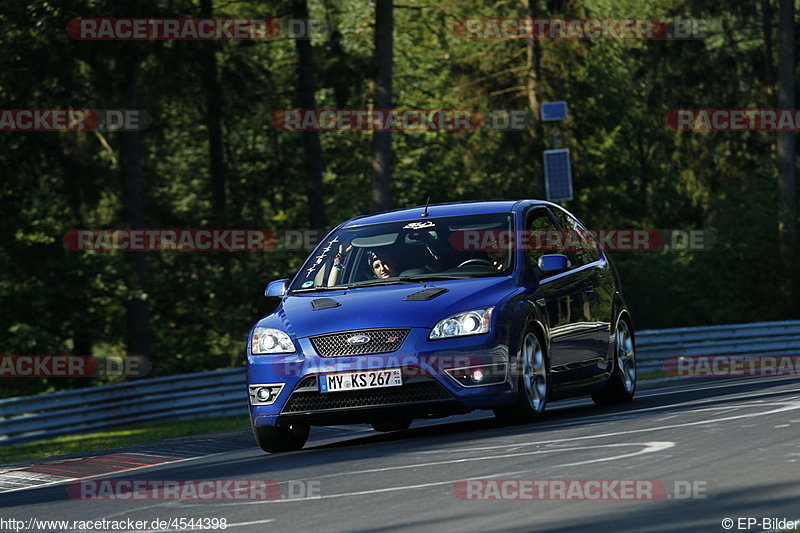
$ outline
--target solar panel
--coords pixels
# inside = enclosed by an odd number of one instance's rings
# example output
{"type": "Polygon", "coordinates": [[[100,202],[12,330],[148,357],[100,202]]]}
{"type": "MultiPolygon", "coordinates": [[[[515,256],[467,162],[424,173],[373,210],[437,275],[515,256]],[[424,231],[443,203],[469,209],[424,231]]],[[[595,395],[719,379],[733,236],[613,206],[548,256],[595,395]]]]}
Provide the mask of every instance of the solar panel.
{"type": "Polygon", "coordinates": [[[567,101],[561,101],[557,102],[542,103],[540,107],[540,115],[542,121],[550,121],[563,120],[567,118],[567,101]]]}
{"type": "Polygon", "coordinates": [[[569,149],[554,149],[543,151],[546,199],[549,201],[567,201],[573,199],[573,191],[569,149]]]}

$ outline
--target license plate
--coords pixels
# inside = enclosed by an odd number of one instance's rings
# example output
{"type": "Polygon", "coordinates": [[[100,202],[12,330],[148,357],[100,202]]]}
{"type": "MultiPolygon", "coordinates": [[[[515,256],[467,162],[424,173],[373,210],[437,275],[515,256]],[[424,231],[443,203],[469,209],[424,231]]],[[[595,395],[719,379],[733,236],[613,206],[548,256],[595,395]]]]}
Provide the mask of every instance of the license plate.
{"type": "Polygon", "coordinates": [[[383,369],[371,371],[333,374],[321,375],[319,381],[319,390],[324,393],[367,389],[398,386],[402,386],[402,372],[400,368],[393,368],[391,369],[383,369]]]}

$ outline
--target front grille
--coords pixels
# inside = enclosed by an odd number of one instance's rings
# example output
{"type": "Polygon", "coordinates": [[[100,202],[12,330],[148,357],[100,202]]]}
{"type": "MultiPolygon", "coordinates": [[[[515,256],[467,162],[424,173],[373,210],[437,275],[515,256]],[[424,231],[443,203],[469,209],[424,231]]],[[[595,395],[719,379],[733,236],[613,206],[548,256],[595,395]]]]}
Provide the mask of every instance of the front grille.
{"type": "MultiPolygon", "coordinates": [[[[323,393],[316,391],[297,391],[292,394],[282,410],[282,414],[337,409],[383,406],[408,403],[447,400],[451,400],[452,396],[440,385],[432,380],[408,383],[401,386],[359,391],[354,391],[323,393]]],[[[298,388],[310,384],[304,381],[298,388]]]]}
{"type": "Polygon", "coordinates": [[[374,354],[395,352],[399,349],[405,340],[410,330],[411,329],[377,329],[359,330],[314,336],[310,338],[316,352],[323,357],[331,357],[374,354]],[[351,344],[346,341],[359,336],[369,336],[369,341],[362,344],[351,344]]]}

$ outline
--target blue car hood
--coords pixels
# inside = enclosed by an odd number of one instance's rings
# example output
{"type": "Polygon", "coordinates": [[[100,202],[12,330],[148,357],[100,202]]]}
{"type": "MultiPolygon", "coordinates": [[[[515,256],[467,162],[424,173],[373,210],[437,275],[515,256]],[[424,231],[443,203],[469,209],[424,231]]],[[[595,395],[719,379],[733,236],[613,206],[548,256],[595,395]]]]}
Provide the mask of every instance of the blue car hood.
{"type": "Polygon", "coordinates": [[[418,327],[431,328],[441,319],[452,314],[477,308],[496,305],[516,287],[512,277],[491,277],[460,280],[453,280],[356,288],[342,291],[325,291],[287,296],[275,311],[261,320],[258,325],[279,328],[298,338],[332,332],[359,329],[390,327],[418,327]],[[431,288],[448,289],[429,300],[405,301],[407,296],[431,288]],[[341,305],[316,310],[312,308],[312,301],[330,298],[341,305]]]}

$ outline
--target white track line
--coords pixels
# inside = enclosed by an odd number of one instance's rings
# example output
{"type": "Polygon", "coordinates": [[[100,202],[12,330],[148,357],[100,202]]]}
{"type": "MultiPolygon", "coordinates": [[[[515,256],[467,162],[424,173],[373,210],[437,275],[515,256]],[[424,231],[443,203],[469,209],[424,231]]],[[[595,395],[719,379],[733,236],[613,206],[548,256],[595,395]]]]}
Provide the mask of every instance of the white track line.
{"type": "MultiPolygon", "coordinates": [[[[280,499],[264,501],[238,502],[237,505],[260,505],[276,503],[299,502],[306,502],[314,500],[323,500],[357,496],[361,496],[418,489],[451,484],[466,479],[462,477],[458,479],[443,481],[383,488],[342,493],[323,495],[294,499],[280,499]]],[[[605,461],[614,460],[647,453],[654,453],[674,446],[674,442],[653,442],[651,443],[640,443],[645,445],[645,449],[632,453],[628,453],[601,459],[605,461]]],[[[485,479],[502,476],[515,475],[534,471],[531,469],[508,474],[495,474],[488,476],[473,477],[469,479],[485,479]]],[[[484,457],[480,460],[491,460],[496,458],[511,457],[517,456],[517,453],[505,456],[484,457]]],[[[535,452],[529,452],[521,455],[529,455],[535,452]]],[[[572,463],[576,465],[585,463],[572,463]]],[[[572,466],[570,465],[557,465],[561,466],[572,466]]]]}

